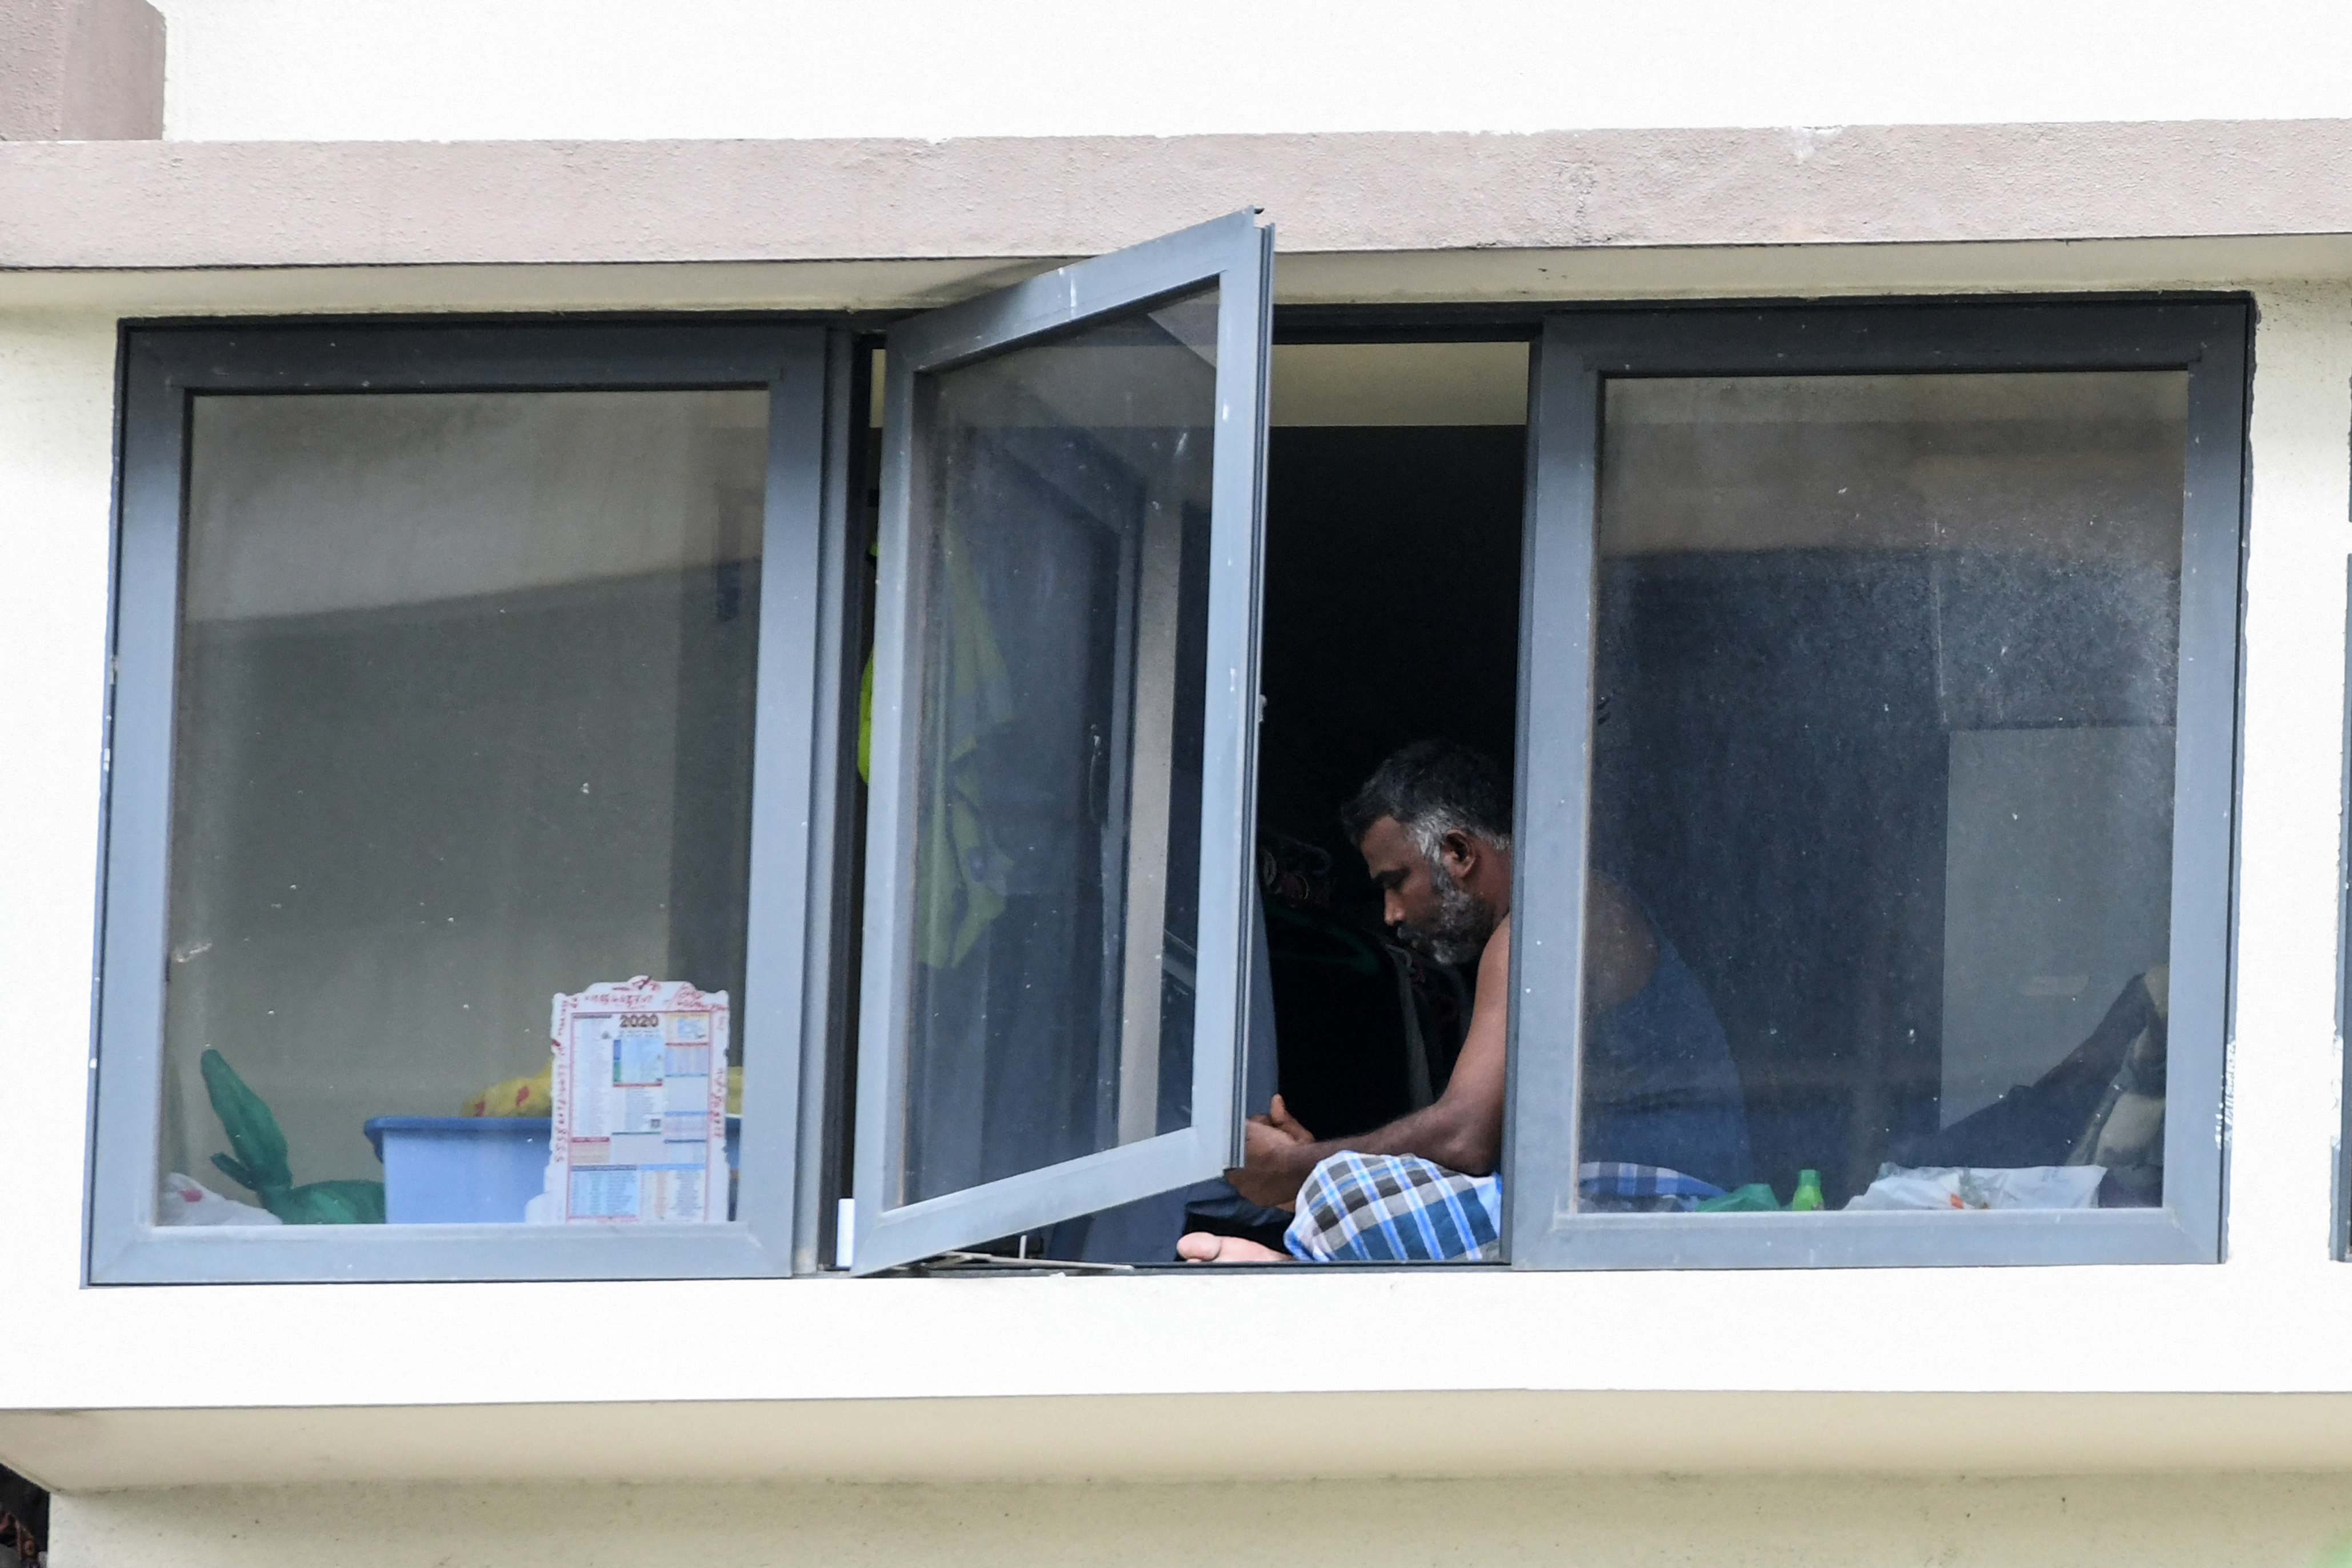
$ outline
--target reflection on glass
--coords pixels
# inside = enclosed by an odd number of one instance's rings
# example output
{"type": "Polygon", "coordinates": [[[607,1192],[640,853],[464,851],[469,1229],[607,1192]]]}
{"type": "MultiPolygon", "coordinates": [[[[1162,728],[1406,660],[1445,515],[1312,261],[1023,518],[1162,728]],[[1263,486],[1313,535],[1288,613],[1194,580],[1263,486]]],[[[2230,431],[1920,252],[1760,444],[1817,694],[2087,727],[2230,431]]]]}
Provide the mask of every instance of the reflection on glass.
{"type": "Polygon", "coordinates": [[[642,975],[740,995],[766,394],[733,392],[202,396],[194,408],[175,736],[161,1216],[164,1223],[520,1221],[547,1164],[551,996],[642,975]]]}
{"type": "Polygon", "coordinates": [[[916,1202],[1189,1126],[1216,311],[1213,289],[918,382],[914,537],[919,543],[914,632],[922,703],[913,753],[911,945],[901,1202],[916,1202]]]}
{"type": "Polygon", "coordinates": [[[1729,1192],[1700,1207],[1789,1205],[1812,1173],[1828,1208],[2129,1206],[2160,1203],[2176,666],[2187,378],[2177,372],[1620,380],[1606,385],[1600,518],[1592,858],[1597,917],[1589,922],[1581,1159],[1664,1165],[1729,1192]]]}

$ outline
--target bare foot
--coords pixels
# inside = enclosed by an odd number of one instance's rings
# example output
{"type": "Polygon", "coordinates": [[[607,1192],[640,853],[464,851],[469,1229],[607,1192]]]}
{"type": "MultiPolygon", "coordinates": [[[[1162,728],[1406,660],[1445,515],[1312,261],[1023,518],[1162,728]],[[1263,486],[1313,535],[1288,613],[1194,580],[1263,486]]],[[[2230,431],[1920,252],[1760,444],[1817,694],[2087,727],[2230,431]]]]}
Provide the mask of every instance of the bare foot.
{"type": "Polygon", "coordinates": [[[1179,1256],[1190,1261],[1235,1263],[1290,1261],[1289,1255],[1245,1238],[1198,1232],[1181,1236],[1178,1247],[1179,1256]]]}

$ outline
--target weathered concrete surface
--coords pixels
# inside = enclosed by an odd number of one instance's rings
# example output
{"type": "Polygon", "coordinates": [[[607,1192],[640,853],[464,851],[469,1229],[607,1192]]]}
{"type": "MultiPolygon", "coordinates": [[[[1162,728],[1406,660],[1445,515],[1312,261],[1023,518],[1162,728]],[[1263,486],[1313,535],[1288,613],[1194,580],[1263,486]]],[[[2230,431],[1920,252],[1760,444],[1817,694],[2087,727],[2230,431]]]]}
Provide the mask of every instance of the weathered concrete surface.
{"type": "Polygon", "coordinates": [[[1956,242],[2352,234],[2352,121],[2307,121],[1543,132],[751,142],[205,142],[0,145],[0,268],[150,268],[1066,256],[1103,250],[1255,202],[1280,225],[1282,248],[1291,253],[1956,242]]]}
{"type": "Polygon", "coordinates": [[[0,141],[114,140],[161,137],[163,121],[165,67],[163,17],[144,0],[0,0],[0,141]]]}

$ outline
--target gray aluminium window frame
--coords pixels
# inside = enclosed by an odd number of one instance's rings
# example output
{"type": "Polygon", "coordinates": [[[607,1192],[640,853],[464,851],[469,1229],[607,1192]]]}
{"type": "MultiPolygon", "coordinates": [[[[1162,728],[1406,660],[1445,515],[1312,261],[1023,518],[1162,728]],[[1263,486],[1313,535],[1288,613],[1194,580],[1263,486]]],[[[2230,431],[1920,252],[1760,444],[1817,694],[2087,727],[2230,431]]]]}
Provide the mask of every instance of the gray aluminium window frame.
{"type": "Polygon", "coordinates": [[[2352,556],[2347,556],[2346,666],[2340,748],[2338,876],[2338,925],[2336,1032],[2339,1051],[2339,1117],[2336,1147],[2330,1234],[2331,1256],[2339,1262],[2352,1257],[2352,1098],[2340,1087],[2352,1081],[2352,1043],[2346,1035],[2352,1014],[2352,556]]]}
{"type": "Polygon", "coordinates": [[[1238,1163],[1242,1120],[1238,1100],[1248,997],[1245,933],[1255,888],[1249,854],[1254,825],[1259,598],[1273,235],[1246,209],[894,325],[887,338],[882,493],[856,1137],[853,1272],[862,1275],[1190,1184],[1238,1163]],[[912,754],[922,672],[908,654],[922,615],[912,495],[922,459],[917,379],[1012,350],[1215,283],[1219,288],[1211,537],[1192,1126],[1045,1168],[905,1205],[885,1206],[902,1163],[907,984],[911,957],[910,828],[914,822],[912,754]]]}
{"type": "Polygon", "coordinates": [[[2221,1255],[2238,732],[2250,306],[2235,300],[2174,303],[1972,304],[1580,311],[1547,317],[1532,378],[1530,487],[1523,596],[1514,1007],[1506,1224],[1513,1266],[1538,1268],[1758,1268],[2218,1261],[2221,1255]],[[2185,369],[2189,388],[2177,742],[2165,1206],[2158,1209],[1922,1214],[1591,1215],[1574,1213],[1582,934],[1590,764],[1601,385],[1608,376],[2185,369]]]}
{"type": "Polygon", "coordinates": [[[774,1276],[792,1269],[804,1022],[821,1010],[826,905],[812,897],[811,869],[827,851],[839,719],[818,682],[839,660],[824,612],[841,596],[841,521],[823,509],[827,479],[827,359],[845,360],[847,339],[815,325],[670,323],[137,327],[124,329],[113,637],[87,1269],[88,1283],[579,1279],[774,1276]],[[756,691],[746,990],[735,1011],[748,1073],[736,1219],[702,1226],[413,1226],[184,1228],[155,1226],[175,660],[191,398],[204,393],[670,389],[763,387],[771,396],[756,691]]]}

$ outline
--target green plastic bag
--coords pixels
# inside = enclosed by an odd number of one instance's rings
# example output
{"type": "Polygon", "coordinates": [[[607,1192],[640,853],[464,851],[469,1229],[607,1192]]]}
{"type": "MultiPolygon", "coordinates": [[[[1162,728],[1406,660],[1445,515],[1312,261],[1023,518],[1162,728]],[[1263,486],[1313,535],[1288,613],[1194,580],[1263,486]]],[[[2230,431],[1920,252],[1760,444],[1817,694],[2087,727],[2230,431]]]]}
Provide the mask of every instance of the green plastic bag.
{"type": "Polygon", "coordinates": [[[1764,1183],[1750,1183],[1718,1196],[1703,1200],[1697,1205],[1696,1213],[1777,1212],[1781,1208],[1772,1187],[1764,1183]]]}
{"type": "Polygon", "coordinates": [[[214,1154],[212,1163],[233,1181],[255,1194],[262,1207],[288,1225],[385,1223],[384,1186],[380,1181],[336,1180],[293,1184],[286,1140],[275,1115],[216,1050],[207,1048],[199,1059],[209,1099],[236,1156],[214,1154]]]}

